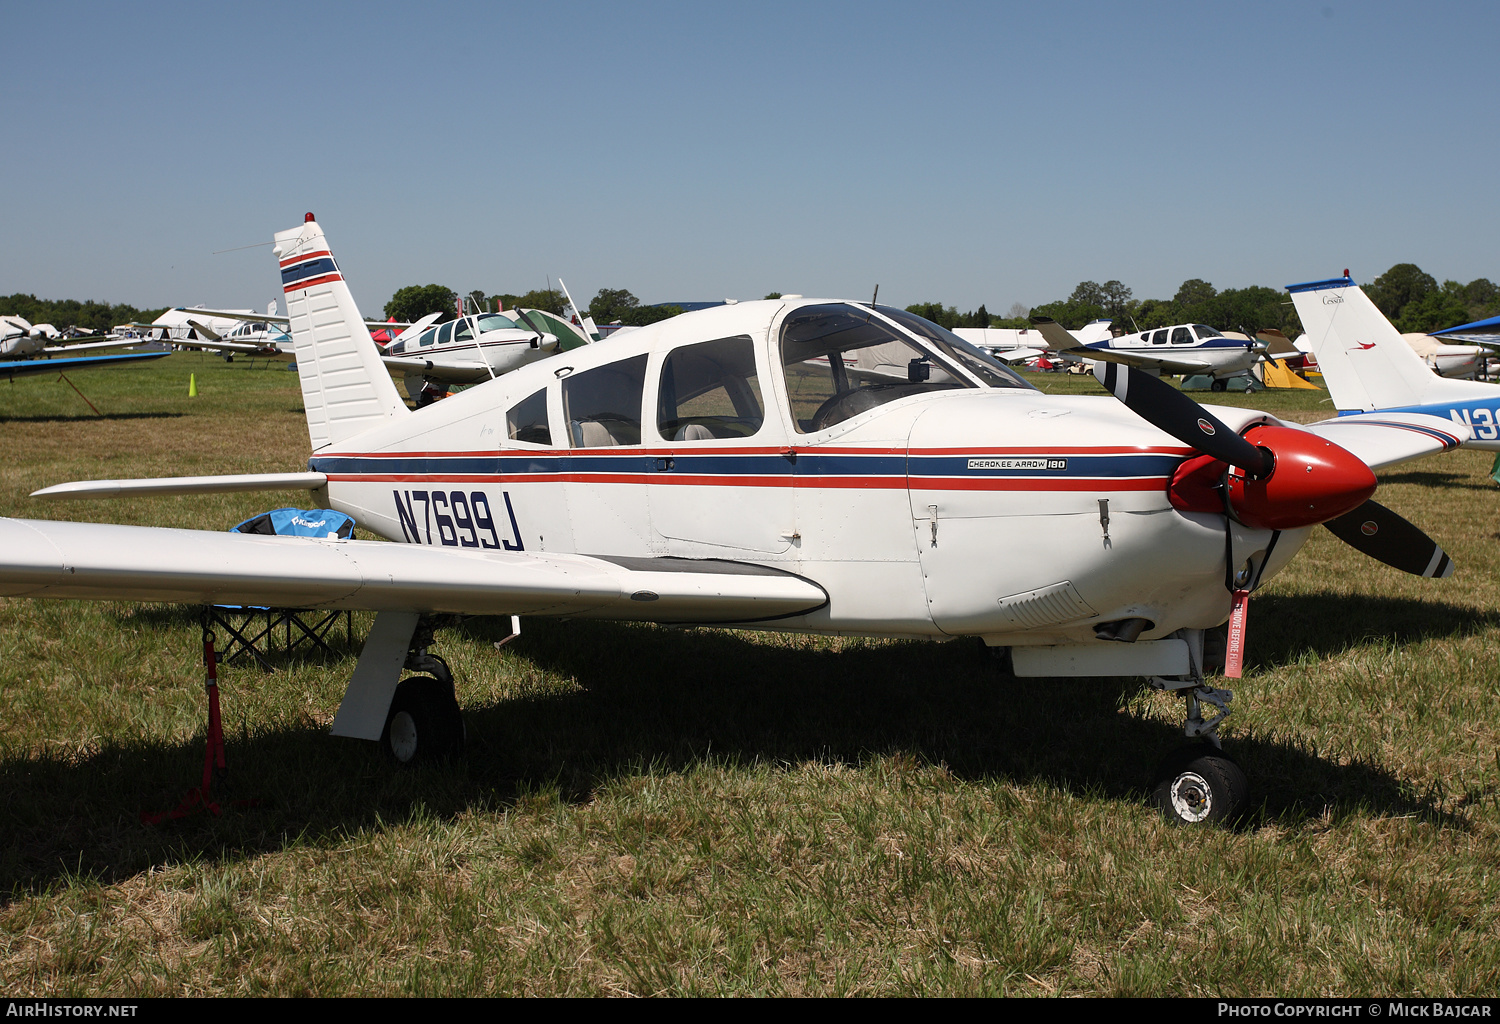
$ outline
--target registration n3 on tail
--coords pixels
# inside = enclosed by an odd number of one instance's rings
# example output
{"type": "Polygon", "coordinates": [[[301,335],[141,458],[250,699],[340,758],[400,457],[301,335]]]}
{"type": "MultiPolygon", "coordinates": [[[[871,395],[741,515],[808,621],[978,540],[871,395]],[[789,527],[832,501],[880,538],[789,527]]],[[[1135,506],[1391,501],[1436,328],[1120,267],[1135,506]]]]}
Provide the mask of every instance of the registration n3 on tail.
{"type": "Polygon", "coordinates": [[[742,302],[692,313],[535,361],[423,409],[409,410],[384,368],[321,228],[312,217],[275,237],[313,450],[306,473],[72,483],[37,492],[43,497],[301,487],[389,541],[325,540],[31,520],[0,520],[0,595],[366,609],[379,612],[332,731],[381,741],[398,758],[451,750],[463,735],[451,689],[401,678],[421,617],[441,614],[566,616],[929,640],[974,636],[1008,652],[1016,676],[1144,676],[1185,698],[1186,733],[1200,742],[1164,763],[1155,798],[1172,820],[1221,821],[1244,799],[1244,776],[1217,744],[1230,693],[1205,682],[1204,634],[1289,561],[1320,523],[1375,558],[1422,575],[1445,576],[1452,564],[1427,535],[1374,502],[1375,469],[1458,446],[1470,434],[1449,420],[1410,414],[1297,426],[1253,410],[1205,407],[1132,367],[1101,363],[1095,371],[1111,395],[1051,397],[944,329],[900,309],[863,302],[802,298],[742,302]],[[1045,533],[1054,544],[1018,542],[1045,533]]]}

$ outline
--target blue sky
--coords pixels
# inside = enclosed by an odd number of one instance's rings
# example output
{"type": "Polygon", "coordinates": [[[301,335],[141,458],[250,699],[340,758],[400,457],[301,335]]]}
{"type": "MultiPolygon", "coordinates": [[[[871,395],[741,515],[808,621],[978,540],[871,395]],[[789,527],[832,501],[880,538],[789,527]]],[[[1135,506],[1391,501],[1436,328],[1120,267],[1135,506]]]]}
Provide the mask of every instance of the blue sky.
{"type": "Polygon", "coordinates": [[[316,211],[363,309],[375,314],[398,286],[436,282],[461,290],[526,292],[562,275],[580,301],[603,287],[628,288],[643,300],[757,298],[769,291],[885,299],[1004,310],[1065,297],[1080,280],[1120,279],[1139,297],[1170,297],[1189,276],[1226,288],[1328,277],[1347,267],[1366,282],[1397,262],[1415,262],[1439,279],[1500,278],[1495,258],[1496,57],[1500,4],[1347,2],[751,3],[24,3],[2,0],[8,43],[0,77],[6,158],[0,164],[0,292],[157,305],[262,306],[280,291],[269,247],[211,253],[261,241],[316,211]]]}

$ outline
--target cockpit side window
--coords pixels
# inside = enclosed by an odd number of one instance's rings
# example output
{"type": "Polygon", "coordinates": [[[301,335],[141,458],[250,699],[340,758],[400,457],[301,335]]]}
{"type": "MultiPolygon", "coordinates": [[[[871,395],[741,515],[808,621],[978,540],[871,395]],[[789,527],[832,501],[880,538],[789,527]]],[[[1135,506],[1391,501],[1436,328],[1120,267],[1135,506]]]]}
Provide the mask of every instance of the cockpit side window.
{"type": "Polygon", "coordinates": [[[702,441],[749,437],[759,432],[764,422],[763,404],[758,383],[753,342],[748,335],[683,346],[672,351],[663,363],[659,390],[657,430],[661,437],[670,441],[702,441]]]}
{"type": "Polygon", "coordinates": [[[808,305],[793,311],[781,325],[780,353],[787,393],[796,429],[802,433],[816,432],[875,407],[909,395],[936,390],[977,387],[934,352],[925,349],[867,309],[846,303],[808,305]]]}
{"type": "Polygon", "coordinates": [[[1178,345],[1192,344],[1194,341],[1192,334],[1187,327],[1177,327],[1172,329],[1171,340],[1171,344],[1178,345]]]}
{"type": "Polygon", "coordinates": [[[474,337],[472,327],[472,322],[466,318],[455,322],[455,326],[454,341],[465,340],[470,340],[474,337]]]}
{"type": "Polygon", "coordinates": [[[509,439],[543,445],[552,445],[547,409],[547,390],[543,388],[515,405],[506,414],[509,439]]]}
{"type": "Polygon", "coordinates": [[[565,377],[562,382],[562,402],[573,447],[583,448],[641,444],[641,416],[647,355],[643,354],[565,377]]]}

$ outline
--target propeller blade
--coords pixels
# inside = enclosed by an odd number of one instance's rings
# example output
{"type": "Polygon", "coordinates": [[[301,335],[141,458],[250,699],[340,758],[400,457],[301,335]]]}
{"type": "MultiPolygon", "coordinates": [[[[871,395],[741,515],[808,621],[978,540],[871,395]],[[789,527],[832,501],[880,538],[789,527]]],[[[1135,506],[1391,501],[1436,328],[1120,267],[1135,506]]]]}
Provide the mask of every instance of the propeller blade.
{"type": "Polygon", "coordinates": [[[1446,578],[1452,574],[1455,564],[1438,545],[1419,528],[1374,500],[1367,500],[1363,505],[1351,512],[1323,524],[1332,532],[1351,547],[1379,561],[1405,572],[1425,577],[1446,578]]]}
{"type": "Polygon", "coordinates": [[[1247,471],[1253,477],[1265,476],[1273,468],[1274,458],[1265,450],[1250,443],[1180,391],[1156,377],[1129,366],[1099,361],[1095,363],[1094,375],[1115,397],[1148,422],[1192,448],[1247,471]]]}

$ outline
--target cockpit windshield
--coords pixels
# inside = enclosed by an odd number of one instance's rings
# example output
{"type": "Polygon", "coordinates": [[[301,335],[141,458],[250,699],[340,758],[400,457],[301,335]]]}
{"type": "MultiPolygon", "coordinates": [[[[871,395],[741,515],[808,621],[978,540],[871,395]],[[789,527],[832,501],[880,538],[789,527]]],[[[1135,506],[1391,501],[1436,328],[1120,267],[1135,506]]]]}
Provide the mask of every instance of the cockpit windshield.
{"type": "Polygon", "coordinates": [[[987,385],[996,388],[1021,388],[1035,390],[1030,384],[1005,365],[936,323],[904,310],[876,304],[873,308],[902,326],[935,345],[943,353],[962,365],[987,385]]]}
{"type": "Polygon", "coordinates": [[[511,318],[498,314],[484,314],[479,317],[477,322],[478,330],[482,333],[505,329],[517,329],[517,324],[511,318]]]}
{"type": "Polygon", "coordinates": [[[1194,324],[1193,328],[1198,338],[1203,339],[1218,337],[1225,337],[1221,332],[1211,327],[1200,324],[1194,324]]]}
{"type": "Polygon", "coordinates": [[[909,395],[937,390],[977,387],[937,351],[926,349],[865,308],[843,303],[809,305],[793,311],[782,324],[780,347],[788,398],[798,432],[817,432],[875,407],[909,395]]]}

